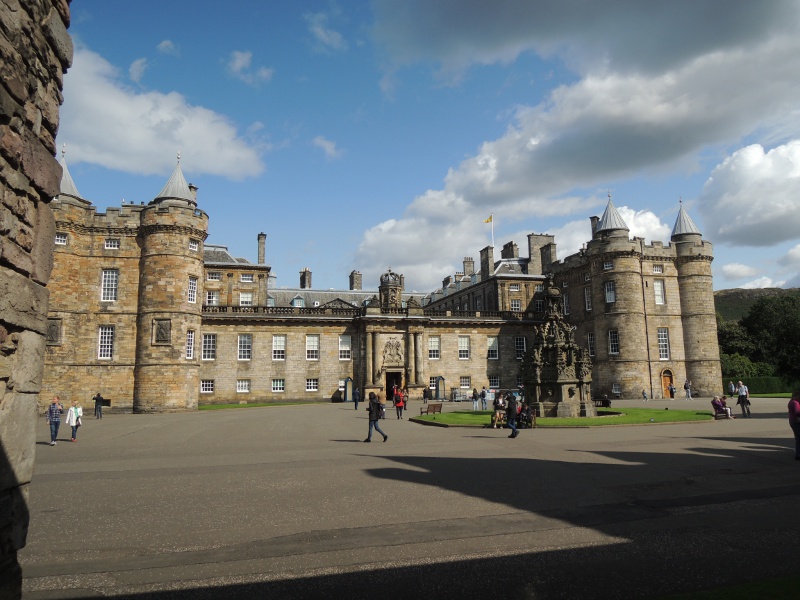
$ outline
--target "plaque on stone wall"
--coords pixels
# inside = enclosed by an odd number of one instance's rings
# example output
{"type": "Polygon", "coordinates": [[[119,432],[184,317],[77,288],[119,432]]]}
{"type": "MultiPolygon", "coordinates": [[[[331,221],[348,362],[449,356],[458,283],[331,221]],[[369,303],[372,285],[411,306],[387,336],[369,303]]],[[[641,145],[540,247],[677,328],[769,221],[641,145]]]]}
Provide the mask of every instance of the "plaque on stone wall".
{"type": "Polygon", "coordinates": [[[171,344],[171,319],[154,319],[154,344],[171,344]]]}
{"type": "Polygon", "coordinates": [[[62,319],[58,318],[51,318],[47,320],[46,339],[46,345],[61,345],[62,319]]]}

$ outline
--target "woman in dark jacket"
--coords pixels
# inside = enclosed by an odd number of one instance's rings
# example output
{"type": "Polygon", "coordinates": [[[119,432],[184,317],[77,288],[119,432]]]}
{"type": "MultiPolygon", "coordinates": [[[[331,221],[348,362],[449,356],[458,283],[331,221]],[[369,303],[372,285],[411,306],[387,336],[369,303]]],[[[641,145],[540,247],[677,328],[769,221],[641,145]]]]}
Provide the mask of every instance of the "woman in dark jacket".
{"type": "Polygon", "coordinates": [[[373,428],[384,437],[384,442],[388,441],[388,436],[381,429],[379,425],[379,421],[382,415],[382,408],[378,398],[374,392],[370,392],[369,397],[369,405],[367,409],[369,412],[369,429],[368,438],[363,441],[366,442],[371,442],[373,428]]]}

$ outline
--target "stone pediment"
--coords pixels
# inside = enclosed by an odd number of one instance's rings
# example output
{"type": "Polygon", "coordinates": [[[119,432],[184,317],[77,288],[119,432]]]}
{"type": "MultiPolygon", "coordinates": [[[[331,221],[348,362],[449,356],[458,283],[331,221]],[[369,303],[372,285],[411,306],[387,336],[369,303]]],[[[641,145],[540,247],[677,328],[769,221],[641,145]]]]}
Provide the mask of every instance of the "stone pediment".
{"type": "Polygon", "coordinates": [[[346,301],[339,298],[337,298],[322,305],[321,304],[321,308],[342,309],[356,309],[359,307],[352,303],[346,301]]]}

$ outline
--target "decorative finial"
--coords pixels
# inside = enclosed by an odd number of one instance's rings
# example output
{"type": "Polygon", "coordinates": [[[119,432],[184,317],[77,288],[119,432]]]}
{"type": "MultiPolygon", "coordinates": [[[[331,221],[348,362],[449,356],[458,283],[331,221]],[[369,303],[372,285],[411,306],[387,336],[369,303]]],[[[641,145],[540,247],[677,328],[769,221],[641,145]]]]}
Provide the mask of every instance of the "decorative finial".
{"type": "Polygon", "coordinates": [[[180,149],[177,154],[177,160],[179,164],[181,159],[181,154],[180,149]]]}
{"type": "Polygon", "coordinates": [[[62,158],[63,159],[65,159],[66,148],[66,144],[65,142],[62,146],[62,152],[61,150],[62,158]]]}
{"type": "Polygon", "coordinates": [[[611,200],[611,193],[609,189],[608,191],[608,199],[610,203],[611,200]]]}
{"type": "Polygon", "coordinates": [[[680,196],[679,199],[679,204],[683,205],[682,204],[682,196],[680,196]]]}

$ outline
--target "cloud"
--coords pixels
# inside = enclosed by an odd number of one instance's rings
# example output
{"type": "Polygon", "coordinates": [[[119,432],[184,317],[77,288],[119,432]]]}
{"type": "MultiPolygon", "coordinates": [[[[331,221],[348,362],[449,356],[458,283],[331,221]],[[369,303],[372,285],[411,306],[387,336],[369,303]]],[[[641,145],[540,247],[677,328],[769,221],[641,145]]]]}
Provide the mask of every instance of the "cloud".
{"type": "Polygon", "coordinates": [[[800,195],[800,140],[795,140],[766,152],[761,145],[755,144],[737,151],[727,158],[713,170],[702,191],[699,201],[700,210],[705,216],[705,221],[711,228],[715,239],[724,244],[751,246],[769,246],[800,237],[800,211],[797,206],[800,195]]]}
{"type": "Polygon", "coordinates": [[[754,280],[744,284],[739,287],[746,289],[756,289],[771,288],[782,287],[785,282],[783,281],[775,281],[771,278],[766,276],[754,280]]]}
{"type": "Polygon", "coordinates": [[[800,243],[789,250],[786,255],[780,258],[778,262],[783,266],[799,268],[800,266],[800,243]]]}
{"type": "Polygon", "coordinates": [[[179,56],[180,52],[178,47],[175,43],[170,40],[164,40],[157,45],[157,50],[161,53],[166,55],[179,56]]]}
{"type": "Polygon", "coordinates": [[[217,175],[237,179],[259,175],[264,169],[259,146],[244,140],[228,117],[205,108],[190,104],[180,93],[144,92],[130,89],[122,83],[118,70],[99,55],[81,46],[76,46],[73,64],[64,79],[64,103],[62,107],[59,140],[69,144],[71,163],[85,162],[125,172],[145,175],[169,173],[174,167],[174,155],[180,148],[186,173],[217,175]]]}
{"type": "Polygon", "coordinates": [[[759,273],[759,270],[753,267],[738,263],[730,263],[722,266],[721,271],[726,279],[731,280],[753,277],[759,273]]]}
{"type": "Polygon", "coordinates": [[[252,68],[252,52],[248,51],[232,51],[226,65],[228,72],[238,79],[250,85],[256,85],[260,83],[270,81],[274,73],[274,69],[264,67],[252,68]]]}
{"type": "Polygon", "coordinates": [[[133,62],[129,68],[129,76],[131,80],[137,83],[140,83],[145,71],[147,67],[147,58],[139,58],[133,62]]]}
{"type": "Polygon", "coordinates": [[[337,147],[335,142],[328,140],[322,136],[317,136],[312,140],[312,144],[316,147],[322,149],[325,154],[326,158],[330,160],[339,158],[343,155],[343,151],[337,147]]]}
{"type": "Polygon", "coordinates": [[[307,13],[303,15],[308,25],[308,29],[316,41],[315,50],[322,52],[339,52],[347,50],[348,44],[342,35],[337,31],[328,26],[328,16],[324,13],[307,13]]]}

